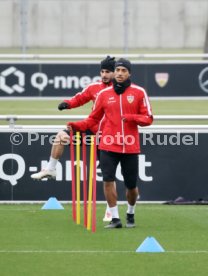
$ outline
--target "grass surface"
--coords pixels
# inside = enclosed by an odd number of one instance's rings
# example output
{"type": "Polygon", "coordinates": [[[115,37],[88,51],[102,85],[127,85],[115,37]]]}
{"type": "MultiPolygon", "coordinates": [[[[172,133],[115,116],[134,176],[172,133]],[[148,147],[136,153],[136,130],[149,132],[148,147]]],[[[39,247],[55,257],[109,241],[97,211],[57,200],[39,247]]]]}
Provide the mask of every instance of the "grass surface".
{"type": "MultiPolygon", "coordinates": [[[[38,101],[32,100],[25,101],[17,100],[19,101],[12,100],[4,101],[0,101],[0,115],[7,115],[12,114],[19,115],[68,115],[66,114],[72,115],[81,114],[86,115],[90,113],[92,108],[92,103],[89,103],[81,107],[70,110],[60,112],[57,108],[58,104],[62,101],[59,99],[57,100],[42,100],[44,101],[36,100],[38,101]]],[[[152,100],[151,102],[154,115],[208,115],[208,100],[157,100],[159,101],[152,100]]],[[[183,121],[185,122],[177,121],[155,121],[154,124],[207,124],[207,121],[183,121]]],[[[18,121],[18,124],[65,124],[65,121],[49,121],[18,121]]],[[[8,122],[0,121],[0,124],[8,124],[8,122]]]]}
{"type": "MultiPolygon", "coordinates": [[[[41,210],[41,205],[0,205],[0,219],[1,223],[0,232],[0,264],[2,276],[47,275],[53,276],[62,275],[97,275],[101,276],[112,275],[130,275],[153,276],[186,275],[190,276],[201,275],[207,275],[208,271],[207,263],[208,259],[208,241],[207,237],[208,219],[207,206],[179,206],[157,205],[137,205],[136,221],[138,226],[133,229],[118,229],[110,230],[104,229],[102,219],[105,209],[105,205],[97,205],[97,230],[94,234],[84,229],[82,225],[77,225],[72,222],[71,215],[71,206],[64,204],[65,210],[41,210]],[[136,253],[135,251],[147,236],[154,236],[165,250],[165,253],[136,253]]],[[[119,206],[121,218],[124,224],[126,206],[119,206]]]]}

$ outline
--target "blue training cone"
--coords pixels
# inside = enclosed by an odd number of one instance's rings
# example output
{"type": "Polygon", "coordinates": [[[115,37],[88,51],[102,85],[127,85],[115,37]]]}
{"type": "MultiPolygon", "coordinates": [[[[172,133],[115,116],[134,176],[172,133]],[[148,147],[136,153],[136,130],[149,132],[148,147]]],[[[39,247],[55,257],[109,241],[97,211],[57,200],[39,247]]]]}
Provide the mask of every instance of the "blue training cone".
{"type": "Polygon", "coordinates": [[[154,237],[147,237],[142,243],[136,250],[136,252],[140,253],[141,251],[141,253],[148,252],[165,252],[165,250],[163,248],[154,237]]]}
{"type": "Polygon", "coordinates": [[[64,209],[64,208],[55,197],[50,197],[47,202],[43,205],[41,209],[46,210],[50,210],[48,209],[53,210],[57,209],[61,210],[64,209]]]}

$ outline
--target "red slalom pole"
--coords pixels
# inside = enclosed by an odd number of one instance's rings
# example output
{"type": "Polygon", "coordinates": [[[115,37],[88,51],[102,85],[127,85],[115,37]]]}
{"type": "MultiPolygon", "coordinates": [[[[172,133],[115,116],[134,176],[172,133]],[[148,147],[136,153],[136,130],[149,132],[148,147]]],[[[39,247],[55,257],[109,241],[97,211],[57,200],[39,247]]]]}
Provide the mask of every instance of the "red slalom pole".
{"type": "Polygon", "coordinates": [[[92,232],[95,232],[96,230],[96,166],[97,154],[96,137],[95,135],[93,141],[94,142],[93,146],[94,148],[93,169],[93,195],[92,212],[92,232]]]}
{"type": "Polygon", "coordinates": [[[86,164],[87,166],[86,157],[86,133],[82,133],[82,150],[83,166],[83,201],[84,209],[83,207],[84,217],[84,225],[87,229],[87,169],[86,164]]]}
{"type": "Polygon", "coordinates": [[[72,216],[74,221],[76,222],[76,197],[75,180],[75,175],[74,158],[74,152],[73,137],[73,133],[74,132],[70,131],[70,148],[71,164],[71,168],[72,184],[72,216]]]}

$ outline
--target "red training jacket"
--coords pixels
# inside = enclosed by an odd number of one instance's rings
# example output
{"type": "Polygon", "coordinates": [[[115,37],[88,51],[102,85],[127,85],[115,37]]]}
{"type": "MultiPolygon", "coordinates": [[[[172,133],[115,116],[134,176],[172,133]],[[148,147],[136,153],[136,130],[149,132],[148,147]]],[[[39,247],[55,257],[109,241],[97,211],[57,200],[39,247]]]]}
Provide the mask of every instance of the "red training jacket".
{"type": "Polygon", "coordinates": [[[137,85],[131,84],[122,95],[117,95],[112,86],[101,91],[98,95],[92,112],[87,119],[78,122],[68,123],[73,129],[84,131],[94,125],[97,125],[105,113],[105,122],[102,131],[102,135],[100,140],[99,149],[109,151],[121,153],[140,153],[140,143],[139,139],[138,126],[147,126],[152,124],[153,120],[152,112],[148,97],[145,90],[137,85]]]}
{"type": "MultiPolygon", "coordinates": [[[[108,84],[106,84],[101,81],[98,81],[89,85],[80,92],[78,93],[73,97],[69,100],[65,99],[64,102],[68,103],[70,106],[70,108],[75,108],[83,105],[87,103],[92,100],[94,105],[94,103],[95,101],[99,92],[104,89],[108,87],[112,86],[112,82],[108,84]]],[[[96,125],[90,126],[89,129],[94,133],[95,133],[99,130],[97,129],[101,129],[101,122],[100,122],[96,125]]]]}
{"type": "Polygon", "coordinates": [[[108,84],[103,83],[102,81],[97,81],[99,82],[92,83],[90,84],[80,92],[78,93],[69,100],[66,100],[65,98],[64,102],[68,103],[70,106],[70,108],[75,108],[83,105],[87,103],[92,100],[93,102],[94,103],[97,97],[97,94],[102,90],[112,85],[112,83],[108,84]]]}

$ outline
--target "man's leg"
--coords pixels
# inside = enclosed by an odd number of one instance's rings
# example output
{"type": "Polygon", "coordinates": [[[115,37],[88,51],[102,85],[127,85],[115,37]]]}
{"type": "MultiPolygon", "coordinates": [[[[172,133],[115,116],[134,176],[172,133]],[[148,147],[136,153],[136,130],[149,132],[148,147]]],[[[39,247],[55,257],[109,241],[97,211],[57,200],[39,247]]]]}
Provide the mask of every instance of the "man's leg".
{"type": "MultiPolygon", "coordinates": [[[[112,215],[110,207],[107,201],[107,204],[105,214],[103,220],[105,222],[110,222],[112,219],[112,215]]],[[[109,192],[108,183],[110,182],[105,182],[104,185],[104,190],[105,198],[107,198],[110,191],[109,192]]],[[[117,202],[117,199],[116,184],[114,180],[113,185],[115,187],[110,187],[112,194],[114,194],[114,196],[116,199],[117,202]]],[[[112,202],[113,199],[108,199],[112,202]]],[[[114,204],[113,204],[114,206],[116,205],[114,204]]]]}
{"type": "MultiPolygon", "coordinates": [[[[110,222],[112,219],[112,217],[109,205],[108,204],[107,202],[106,207],[106,208],[103,219],[104,222],[110,222]]],[[[100,151],[97,145],[97,159],[99,162],[99,163],[97,168],[100,169],[100,151]]],[[[97,141],[98,143],[99,145],[99,141],[97,141]]]]}
{"type": "Polygon", "coordinates": [[[137,179],[138,181],[138,155],[136,154],[127,154],[122,156],[121,165],[122,170],[124,178],[124,182],[126,187],[127,209],[126,222],[126,227],[129,228],[135,227],[135,223],[134,218],[136,203],[138,196],[137,179]]]}
{"type": "Polygon", "coordinates": [[[115,187],[115,183],[114,181],[110,181],[108,182],[104,181],[104,194],[110,208],[114,207],[115,205],[116,207],[117,201],[117,193],[115,187]]]}
{"type": "Polygon", "coordinates": [[[115,186],[115,181],[104,181],[104,191],[105,197],[109,206],[109,208],[112,218],[110,224],[105,226],[105,228],[111,229],[116,228],[122,228],[122,224],[120,220],[119,215],[117,201],[117,194],[115,186]]]}
{"type": "Polygon", "coordinates": [[[64,146],[68,144],[69,144],[69,135],[64,131],[60,131],[56,136],[56,137],[52,146],[51,153],[51,157],[57,160],[62,156],[64,150],[64,146]]]}
{"type": "Polygon", "coordinates": [[[135,206],[138,197],[139,191],[138,193],[138,189],[137,187],[132,189],[127,189],[126,192],[126,197],[129,205],[133,206],[134,204],[135,206]]]}
{"type": "Polygon", "coordinates": [[[128,189],[126,190],[127,204],[127,223],[126,225],[128,228],[135,227],[134,221],[134,217],[135,211],[136,203],[138,196],[138,189],[137,187],[133,189],[128,189]]]}
{"type": "Polygon", "coordinates": [[[112,152],[102,151],[101,152],[100,159],[100,163],[103,176],[104,184],[104,194],[110,208],[110,209],[112,216],[112,220],[109,225],[105,226],[105,228],[113,229],[114,228],[121,228],[122,226],[119,216],[117,202],[117,195],[115,183],[115,175],[117,166],[119,161],[118,154],[112,152]]]}
{"type": "Polygon", "coordinates": [[[106,207],[106,208],[103,219],[103,222],[110,222],[112,220],[112,216],[110,208],[107,202],[106,207]]]}
{"type": "Polygon", "coordinates": [[[37,173],[31,175],[31,178],[39,180],[43,178],[55,178],[56,176],[56,166],[58,161],[62,155],[64,150],[64,146],[68,144],[69,144],[69,136],[67,132],[65,131],[60,131],[56,136],[56,137],[53,143],[51,151],[51,155],[48,164],[45,169],[44,169],[37,173]]]}

